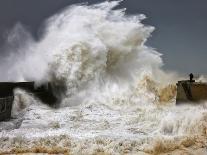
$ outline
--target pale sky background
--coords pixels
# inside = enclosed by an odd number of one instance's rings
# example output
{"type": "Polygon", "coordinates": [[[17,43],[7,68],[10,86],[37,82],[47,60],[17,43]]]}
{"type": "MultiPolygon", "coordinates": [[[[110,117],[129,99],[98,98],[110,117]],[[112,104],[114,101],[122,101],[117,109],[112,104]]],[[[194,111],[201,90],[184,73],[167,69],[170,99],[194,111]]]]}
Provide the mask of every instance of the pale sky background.
{"type": "MultiPolygon", "coordinates": [[[[127,8],[127,14],[136,14],[140,13],[144,14],[148,17],[143,23],[157,27],[150,40],[146,43],[150,46],[156,49],[163,54],[163,59],[165,64],[164,68],[180,72],[186,74],[192,72],[196,74],[207,74],[207,37],[207,0],[126,0],[119,6],[127,8]]],[[[90,4],[99,2],[104,0],[28,0],[0,0],[0,57],[4,51],[4,47],[8,32],[18,23],[20,23],[26,27],[30,31],[34,38],[38,40],[40,26],[41,26],[45,19],[56,13],[58,11],[71,4],[83,2],[87,2],[90,4]]]]}

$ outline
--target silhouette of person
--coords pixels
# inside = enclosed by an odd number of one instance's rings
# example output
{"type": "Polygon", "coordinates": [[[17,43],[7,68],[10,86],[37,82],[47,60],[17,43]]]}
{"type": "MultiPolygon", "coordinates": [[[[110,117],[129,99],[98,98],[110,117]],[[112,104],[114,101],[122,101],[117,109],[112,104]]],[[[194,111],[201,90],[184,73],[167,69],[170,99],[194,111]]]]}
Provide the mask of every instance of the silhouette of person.
{"type": "Polygon", "coordinates": [[[194,75],[191,73],[189,74],[190,80],[190,82],[194,82],[193,77],[194,79],[194,75]]]}

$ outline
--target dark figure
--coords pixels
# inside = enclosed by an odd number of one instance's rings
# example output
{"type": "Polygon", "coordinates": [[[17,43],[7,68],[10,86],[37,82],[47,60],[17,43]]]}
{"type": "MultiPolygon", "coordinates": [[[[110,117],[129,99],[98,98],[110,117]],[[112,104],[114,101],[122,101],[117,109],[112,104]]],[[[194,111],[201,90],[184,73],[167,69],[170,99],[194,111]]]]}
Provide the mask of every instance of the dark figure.
{"type": "Polygon", "coordinates": [[[194,79],[194,75],[191,73],[189,74],[190,80],[190,82],[194,82],[193,77],[194,79]]]}

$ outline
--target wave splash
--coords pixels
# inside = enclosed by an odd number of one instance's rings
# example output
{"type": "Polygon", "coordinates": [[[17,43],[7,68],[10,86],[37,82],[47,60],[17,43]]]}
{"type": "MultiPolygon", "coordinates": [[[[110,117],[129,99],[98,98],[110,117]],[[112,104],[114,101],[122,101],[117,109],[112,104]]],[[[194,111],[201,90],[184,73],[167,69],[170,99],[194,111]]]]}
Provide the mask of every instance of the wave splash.
{"type": "MultiPolygon", "coordinates": [[[[2,71],[6,69],[10,71],[7,75],[1,76],[1,80],[24,81],[33,80],[39,83],[50,81],[56,85],[64,87],[64,91],[60,94],[63,100],[59,109],[52,109],[42,104],[31,96],[20,90],[16,90],[15,95],[16,99],[13,108],[13,119],[9,122],[4,122],[0,123],[0,152],[5,153],[18,152],[22,153],[27,152],[55,152],[51,148],[53,147],[61,153],[66,152],[73,154],[96,154],[101,152],[107,154],[144,152],[150,154],[173,151],[177,149],[188,148],[192,146],[198,149],[205,146],[207,110],[205,104],[196,106],[189,105],[177,107],[174,105],[175,101],[176,88],[174,84],[178,77],[176,74],[163,72],[161,68],[163,64],[160,53],[145,45],[146,42],[154,28],[150,26],[145,26],[140,22],[146,17],[143,15],[125,15],[125,9],[113,9],[119,5],[120,1],[106,2],[89,6],[85,5],[74,5],[67,8],[47,20],[44,25],[42,37],[39,41],[35,41],[25,31],[23,35],[31,39],[25,39],[25,44],[15,49],[17,52],[9,55],[3,60],[4,64],[0,68],[2,71]]],[[[22,29],[19,23],[10,39],[13,44],[22,29]]]]}

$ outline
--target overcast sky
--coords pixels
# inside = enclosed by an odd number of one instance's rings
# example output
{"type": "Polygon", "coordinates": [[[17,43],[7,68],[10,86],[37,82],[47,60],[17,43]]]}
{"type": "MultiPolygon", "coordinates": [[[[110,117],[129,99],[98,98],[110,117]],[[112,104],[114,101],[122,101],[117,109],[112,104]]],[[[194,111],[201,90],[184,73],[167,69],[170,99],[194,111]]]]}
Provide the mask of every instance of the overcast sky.
{"type": "MultiPolygon", "coordinates": [[[[163,53],[163,58],[165,65],[164,69],[169,69],[188,74],[189,72],[193,72],[197,74],[207,74],[207,66],[206,64],[207,54],[207,0],[125,0],[120,7],[126,7],[128,14],[135,14],[140,13],[144,14],[148,17],[143,23],[157,27],[152,37],[147,43],[150,47],[156,48],[159,52],[163,53]]],[[[34,38],[38,39],[38,31],[44,20],[67,6],[71,4],[83,2],[95,3],[103,0],[87,0],[89,1],[81,0],[0,0],[0,50],[4,50],[2,48],[8,33],[16,23],[22,23],[30,31],[34,38]]]]}

